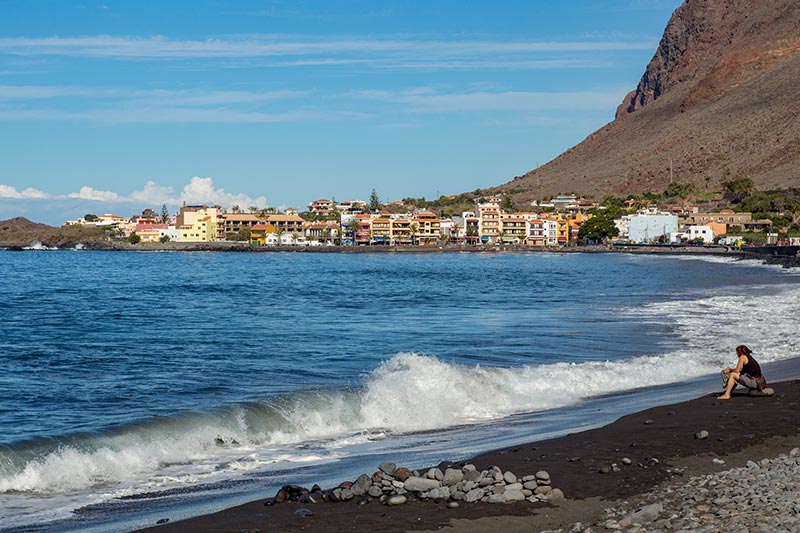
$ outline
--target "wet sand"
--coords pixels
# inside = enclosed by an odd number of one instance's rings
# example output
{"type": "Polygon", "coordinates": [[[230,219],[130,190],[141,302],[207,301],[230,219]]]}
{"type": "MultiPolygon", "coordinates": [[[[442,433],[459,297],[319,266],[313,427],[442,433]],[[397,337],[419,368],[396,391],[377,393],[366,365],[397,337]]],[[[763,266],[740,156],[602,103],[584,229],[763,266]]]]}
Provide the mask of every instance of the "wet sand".
{"type": "Polygon", "coordinates": [[[508,504],[464,503],[454,510],[431,502],[417,501],[397,507],[388,507],[376,501],[360,506],[356,502],[311,504],[285,503],[267,507],[263,501],[274,494],[266,493],[262,499],[213,514],[149,528],[141,531],[168,533],[198,532],[287,531],[328,532],[363,531],[505,531],[536,531],[566,527],[577,521],[585,523],[600,520],[611,503],[623,500],[635,503],[639,496],[664,483],[678,483],[690,476],[741,466],[749,460],[776,456],[800,444],[800,379],[770,385],[777,391],[773,397],[749,397],[735,391],[732,400],[718,401],[715,393],[678,404],[656,407],[625,416],[604,427],[480,455],[470,461],[480,469],[495,465],[521,476],[545,470],[550,473],[553,486],[563,489],[567,499],[558,504],[521,502],[508,504]],[[302,506],[314,512],[313,516],[303,517],[294,514],[302,506]],[[602,467],[609,467],[616,462],[621,471],[601,473],[602,467]],[[694,434],[702,430],[709,432],[707,439],[695,439],[694,434]],[[712,458],[725,459],[725,465],[714,464],[712,458]],[[632,460],[630,467],[622,464],[624,456],[632,460]]]}

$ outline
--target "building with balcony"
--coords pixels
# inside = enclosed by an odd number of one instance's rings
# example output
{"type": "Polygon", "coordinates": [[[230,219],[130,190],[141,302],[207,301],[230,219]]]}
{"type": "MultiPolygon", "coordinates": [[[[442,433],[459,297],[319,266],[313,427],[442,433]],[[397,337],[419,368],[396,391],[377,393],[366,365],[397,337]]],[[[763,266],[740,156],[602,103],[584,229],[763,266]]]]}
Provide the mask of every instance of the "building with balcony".
{"type": "Polygon", "coordinates": [[[426,245],[435,245],[439,244],[441,237],[441,221],[438,216],[431,212],[421,211],[412,220],[410,228],[413,240],[415,244],[426,245]]]}

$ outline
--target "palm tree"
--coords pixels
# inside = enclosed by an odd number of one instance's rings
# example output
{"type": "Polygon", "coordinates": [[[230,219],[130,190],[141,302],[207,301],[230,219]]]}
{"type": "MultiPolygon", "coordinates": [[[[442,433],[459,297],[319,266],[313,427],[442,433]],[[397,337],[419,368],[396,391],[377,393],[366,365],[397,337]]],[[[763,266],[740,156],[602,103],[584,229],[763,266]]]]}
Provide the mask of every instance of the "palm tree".
{"type": "Polygon", "coordinates": [[[416,236],[418,235],[419,231],[419,224],[416,222],[412,222],[409,227],[412,243],[412,245],[416,245],[416,236]]]}
{"type": "Polygon", "coordinates": [[[258,207],[253,205],[252,206],[248,206],[250,207],[248,208],[251,214],[254,214],[258,212],[258,207]]]}
{"type": "Polygon", "coordinates": [[[240,206],[237,204],[233,204],[235,205],[232,205],[231,209],[234,214],[238,214],[241,210],[240,211],[240,206]]]}

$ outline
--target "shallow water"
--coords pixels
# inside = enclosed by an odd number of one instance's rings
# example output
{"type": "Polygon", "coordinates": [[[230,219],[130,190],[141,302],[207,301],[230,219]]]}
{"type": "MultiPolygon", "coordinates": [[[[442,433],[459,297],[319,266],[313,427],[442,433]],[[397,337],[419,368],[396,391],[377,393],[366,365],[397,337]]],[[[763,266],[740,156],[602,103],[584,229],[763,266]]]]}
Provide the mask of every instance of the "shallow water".
{"type": "Polygon", "coordinates": [[[790,271],[722,258],[564,254],[299,254],[33,252],[0,254],[0,483],[0,527],[47,531],[84,530],[125,531],[164,515],[174,518],[207,511],[263,494],[286,481],[319,482],[370,470],[384,457],[419,466],[601,423],[619,414],[719,385],[710,375],[731,362],[735,344],[749,343],[762,363],[798,356],[797,317],[800,313],[800,277],[790,271]]]}

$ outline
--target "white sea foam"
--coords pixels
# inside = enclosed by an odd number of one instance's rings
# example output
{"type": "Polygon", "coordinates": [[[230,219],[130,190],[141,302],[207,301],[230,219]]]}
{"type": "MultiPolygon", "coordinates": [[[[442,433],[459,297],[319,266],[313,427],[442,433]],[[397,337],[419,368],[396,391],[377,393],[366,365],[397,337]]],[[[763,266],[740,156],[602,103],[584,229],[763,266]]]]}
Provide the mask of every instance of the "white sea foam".
{"type": "Polygon", "coordinates": [[[33,241],[27,246],[23,247],[24,250],[33,250],[37,251],[50,250],[59,250],[55,247],[49,247],[45,245],[39,241],[33,241]]]}
{"type": "Polygon", "coordinates": [[[67,494],[106,487],[109,495],[208,482],[234,476],[236,472],[261,469],[277,464],[335,461],[348,453],[347,449],[394,433],[425,431],[502,418],[513,414],[573,405],[600,395],[666,384],[715,372],[722,366],[733,364],[733,348],[741,342],[753,346],[761,363],[797,356],[800,351],[795,317],[800,316],[800,287],[767,287],[762,294],[730,294],[648,304],[634,309],[618,310],[631,320],[644,320],[676,330],[679,349],[615,361],[545,364],[506,368],[461,365],[420,354],[400,353],[384,362],[366,377],[360,390],[310,393],[265,404],[246,405],[204,414],[184,415],[118,430],[111,434],[86,437],[51,449],[0,451],[0,494],[67,494]]]}

